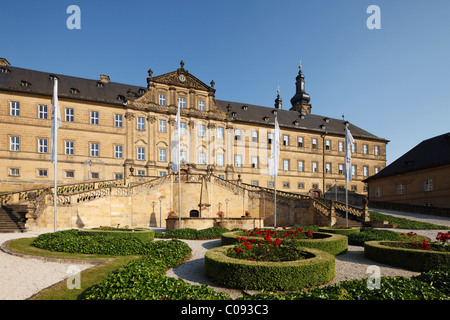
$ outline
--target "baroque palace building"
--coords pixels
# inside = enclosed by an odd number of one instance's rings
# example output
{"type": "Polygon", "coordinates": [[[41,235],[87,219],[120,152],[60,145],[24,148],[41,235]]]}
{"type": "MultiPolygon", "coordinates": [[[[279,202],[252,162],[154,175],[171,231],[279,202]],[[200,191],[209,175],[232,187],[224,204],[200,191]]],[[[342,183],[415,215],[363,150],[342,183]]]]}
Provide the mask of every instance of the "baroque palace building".
{"type": "Polygon", "coordinates": [[[149,69],[146,85],[142,87],[112,82],[106,74],[95,80],[13,67],[6,59],[0,58],[0,72],[0,191],[12,191],[51,186],[54,178],[53,165],[50,160],[52,99],[54,76],[60,80],[58,93],[62,124],[58,131],[58,184],[78,183],[93,180],[106,180],[126,178],[130,175],[161,176],[170,172],[171,157],[170,146],[175,127],[175,118],[178,104],[181,109],[181,160],[199,170],[213,169],[215,174],[221,178],[271,188],[275,185],[268,173],[268,158],[271,152],[275,114],[281,129],[281,147],[276,189],[296,193],[325,192],[335,185],[344,188],[345,146],[345,126],[348,125],[355,140],[352,150],[352,180],[347,187],[356,193],[366,194],[365,179],[375,174],[386,166],[386,146],[388,141],[345,121],[311,113],[310,97],[305,91],[305,79],[300,66],[296,81],[296,90],[289,109],[284,109],[280,95],[276,96],[274,108],[215,99],[214,81],[207,85],[186,70],[182,61],[178,70],[157,76],[149,69]]]}

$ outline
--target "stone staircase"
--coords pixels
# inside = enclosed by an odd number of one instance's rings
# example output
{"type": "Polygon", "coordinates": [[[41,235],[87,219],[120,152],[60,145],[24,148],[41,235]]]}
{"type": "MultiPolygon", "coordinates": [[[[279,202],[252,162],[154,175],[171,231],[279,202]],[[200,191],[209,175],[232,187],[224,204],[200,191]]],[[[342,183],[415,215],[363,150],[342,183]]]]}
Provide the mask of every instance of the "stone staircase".
{"type": "MultiPolygon", "coordinates": [[[[335,212],[336,221],[335,225],[337,226],[341,226],[345,227],[347,222],[346,219],[346,213],[347,212],[336,209],[335,212]]],[[[356,219],[353,215],[349,214],[348,217],[348,227],[362,227],[366,224],[356,219]]]]}
{"type": "Polygon", "coordinates": [[[0,233],[21,232],[25,232],[26,230],[25,224],[26,220],[25,216],[27,212],[27,205],[8,205],[6,206],[0,206],[0,233]]]}

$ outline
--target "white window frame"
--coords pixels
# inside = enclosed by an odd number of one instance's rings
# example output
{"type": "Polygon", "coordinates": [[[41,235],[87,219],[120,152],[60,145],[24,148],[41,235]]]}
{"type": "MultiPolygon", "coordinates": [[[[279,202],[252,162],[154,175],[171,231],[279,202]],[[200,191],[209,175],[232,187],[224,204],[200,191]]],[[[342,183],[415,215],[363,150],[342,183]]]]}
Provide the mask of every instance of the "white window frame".
{"type": "Polygon", "coordinates": [[[65,108],[65,121],[68,122],[74,122],[74,109],[72,108],[65,108]]]}
{"type": "Polygon", "coordinates": [[[166,104],[166,95],[162,94],[159,94],[159,105],[165,106],[166,104]]]}
{"type": "Polygon", "coordinates": [[[206,153],[202,152],[198,152],[200,153],[197,155],[199,155],[198,164],[204,164],[202,165],[206,164],[206,153]]]}
{"type": "Polygon", "coordinates": [[[206,105],[204,100],[199,100],[198,103],[198,107],[199,111],[206,111],[206,105]]]}
{"type": "Polygon", "coordinates": [[[114,158],[118,159],[122,159],[123,157],[123,146],[121,145],[114,145],[114,158]]]}
{"type": "Polygon", "coordinates": [[[39,138],[38,141],[38,153],[48,153],[48,139],[43,139],[39,138]]]}
{"type": "Polygon", "coordinates": [[[16,136],[10,136],[10,151],[20,151],[20,137],[16,136]]]}
{"type": "Polygon", "coordinates": [[[90,156],[93,157],[99,157],[99,144],[97,143],[90,143],[90,156]]]}
{"type": "Polygon", "coordinates": [[[137,147],[137,160],[145,160],[145,147],[137,147]]]}
{"type": "Polygon", "coordinates": [[[38,105],[38,118],[41,119],[48,119],[48,106],[46,105],[38,105]]]}
{"type": "Polygon", "coordinates": [[[161,162],[166,162],[167,160],[167,154],[166,149],[162,148],[160,149],[158,149],[158,160],[161,162]]]}
{"type": "Polygon", "coordinates": [[[13,116],[20,116],[20,102],[15,101],[11,101],[10,104],[10,115],[13,116]]]}
{"type": "Polygon", "coordinates": [[[114,126],[120,128],[124,127],[123,126],[123,115],[121,114],[115,114],[114,126]]]}
{"type": "Polygon", "coordinates": [[[185,109],[186,107],[186,98],[184,97],[179,97],[178,100],[178,107],[181,109],[185,109]]]}
{"type": "Polygon", "coordinates": [[[99,125],[99,112],[97,111],[90,111],[90,124],[95,125],[99,125]]]}
{"type": "Polygon", "coordinates": [[[143,117],[138,117],[137,120],[137,130],[145,130],[145,118],[143,117]]]}
{"type": "Polygon", "coordinates": [[[74,141],[65,141],[65,154],[68,155],[74,155],[74,141]]]}
{"type": "Polygon", "coordinates": [[[166,120],[160,119],[159,122],[159,132],[167,132],[167,124],[166,120]]]}

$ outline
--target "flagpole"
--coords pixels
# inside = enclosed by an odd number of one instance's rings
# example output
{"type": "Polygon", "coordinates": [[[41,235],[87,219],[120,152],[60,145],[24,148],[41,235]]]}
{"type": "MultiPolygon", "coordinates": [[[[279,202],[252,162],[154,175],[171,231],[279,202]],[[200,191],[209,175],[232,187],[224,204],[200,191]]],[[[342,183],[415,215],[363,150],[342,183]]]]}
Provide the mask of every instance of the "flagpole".
{"type": "MultiPolygon", "coordinates": [[[[54,161],[54,232],[56,232],[56,228],[57,228],[56,224],[57,214],[57,155],[57,134],[56,123],[55,123],[54,136],[54,152],[55,156],[54,161]]],[[[55,121],[56,122],[56,118],[55,116],[54,123],[55,121]]]]}
{"type": "Polygon", "coordinates": [[[54,200],[54,233],[57,229],[57,134],[58,128],[61,124],[58,97],[58,77],[54,76],[53,98],[52,105],[53,103],[52,114],[52,131],[51,160],[54,165],[54,188],[53,192],[54,200]]]}
{"type": "Polygon", "coordinates": [[[178,193],[179,217],[179,229],[181,229],[181,172],[181,158],[180,160],[181,154],[181,135],[180,128],[181,118],[180,109],[180,105],[178,105],[178,115],[179,117],[177,125],[178,145],[178,151],[177,149],[178,155],[178,193]]]}

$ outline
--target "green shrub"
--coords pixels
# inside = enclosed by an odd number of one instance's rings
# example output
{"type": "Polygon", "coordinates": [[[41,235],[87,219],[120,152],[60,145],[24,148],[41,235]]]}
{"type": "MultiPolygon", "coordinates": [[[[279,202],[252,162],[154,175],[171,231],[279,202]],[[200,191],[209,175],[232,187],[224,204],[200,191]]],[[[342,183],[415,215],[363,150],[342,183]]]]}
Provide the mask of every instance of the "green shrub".
{"type": "Polygon", "coordinates": [[[156,238],[162,238],[166,239],[170,238],[183,239],[195,240],[214,239],[220,238],[221,234],[225,232],[229,232],[230,230],[220,227],[213,227],[209,228],[198,230],[191,228],[185,228],[168,231],[163,233],[158,231],[155,235],[156,238]]]}
{"type": "Polygon", "coordinates": [[[406,235],[402,235],[402,233],[396,232],[389,230],[382,230],[369,227],[363,227],[359,233],[355,233],[347,235],[348,239],[348,244],[358,246],[364,246],[365,241],[375,241],[375,240],[379,241],[383,240],[394,241],[402,241],[406,240],[417,241],[423,241],[426,237],[415,235],[417,236],[411,237],[406,235]]]}
{"type": "Polygon", "coordinates": [[[180,263],[188,257],[191,251],[188,245],[178,240],[172,240],[168,241],[158,241],[152,242],[149,246],[149,250],[147,255],[130,262],[125,266],[109,274],[105,280],[100,283],[89,288],[84,295],[84,299],[91,300],[199,300],[231,299],[229,296],[223,293],[216,293],[213,289],[209,288],[205,285],[191,285],[182,280],[163,276],[167,269],[174,267],[180,263]]]}
{"type": "Polygon", "coordinates": [[[144,242],[149,241],[153,241],[155,235],[155,231],[147,229],[138,228],[134,229],[120,228],[121,229],[115,228],[111,228],[107,229],[103,227],[97,229],[83,230],[79,230],[79,236],[95,236],[102,235],[106,236],[127,237],[133,237],[138,239],[144,242]]]}
{"type": "Polygon", "coordinates": [[[450,265],[448,268],[444,268],[440,270],[432,270],[422,273],[418,276],[414,277],[413,278],[418,280],[429,284],[435,288],[439,290],[450,298],[450,265]]]}
{"type": "Polygon", "coordinates": [[[296,290],[302,288],[326,283],[332,280],[335,275],[335,261],[334,256],[322,251],[308,248],[298,248],[305,252],[309,258],[295,261],[277,262],[262,262],[237,259],[226,256],[226,251],[235,246],[223,246],[208,250],[205,255],[205,271],[206,275],[221,284],[234,288],[252,289],[261,290],[296,290]]]}
{"type": "Polygon", "coordinates": [[[142,241],[136,237],[124,234],[110,234],[102,232],[81,232],[75,229],[60,231],[52,233],[47,233],[39,235],[32,243],[33,246],[51,251],[72,253],[91,254],[114,255],[123,255],[144,254],[148,251],[148,247],[151,241],[142,241]]]}
{"type": "Polygon", "coordinates": [[[334,233],[343,235],[347,235],[346,236],[350,234],[359,233],[361,228],[357,227],[350,228],[340,227],[319,227],[317,231],[329,233],[334,233]]]}
{"type": "Polygon", "coordinates": [[[407,219],[388,215],[373,211],[369,211],[370,221],[388,221],[388,223],[398,225],[398,228],[404,229],[417,230],[432,230],[447,229],[449,226],[437,225],[430,223],[407,219]]]}
{"type": "Polygon", "coordinates": [[[384,263],[393,266],[399,267],[418,272],[427,271],[435,269],[448,268],[450,265],[450,252],[443,252],[428,250],[410,249],[399,247],[394,247],[386,244],[392,244],[392,242],[376,241],[369,241],[365,243],[364,250],[364,256],[378,262],[384,263]]]}
{"type": "MultiPolygon", "coordinates": [[[[437,278],[434,276],[429,277],[425,276],[423,279],[419,276],[415,278],[397,277],[382,277],[380,280],[380,288],[370,288],[367,284],[367,279],[343,281],[336,284],[304,291],[277,294],[273,293],[263,293],[250,296],[242,296],[239,300],[449,300],[450,296],[443,290],[427,281],[437,278]]],[[[446,284],[444,279],[440,284],[446,284]]],[[[445,276],[439,276],[441,280],[445,276]]]]}

